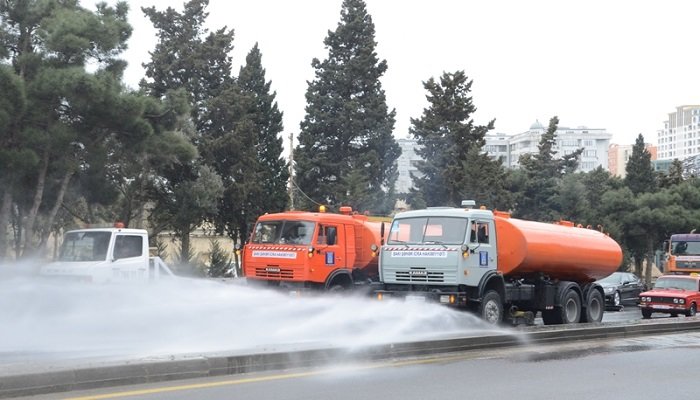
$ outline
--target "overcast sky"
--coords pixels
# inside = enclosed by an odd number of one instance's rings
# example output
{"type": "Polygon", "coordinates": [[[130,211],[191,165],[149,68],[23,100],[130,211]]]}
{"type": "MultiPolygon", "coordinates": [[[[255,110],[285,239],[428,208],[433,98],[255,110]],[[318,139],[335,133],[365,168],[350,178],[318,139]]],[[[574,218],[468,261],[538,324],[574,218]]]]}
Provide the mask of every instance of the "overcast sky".
{"type": "MultiPolygon", "coordinates": [[[[636,1],[444,0],[416,1],[364,0],[375,25],[378,57],[387,61],[388,69],[382,80],[389,107],[396,109],[395,137],[407,137],[411,118],[418,118],[427,104],[422,81],[462,69],[473,82],[472,93],[477,110],[475,121],[481,125],[495,118],[495,133],[517,134],[527,130],[536,119],[545,125],[554,114],[560,118],[560,126],[602,128],[613,134],[613,143],[631,144],[641,132],[647,142],[657,143],[657,132],[677,105],[700,104],[699,40],[700,36],[700,0],[636,1]]],[[[298,132],[304,112],[307,81],[314,78],[311,59],[328,57],[323,42],[329,30],[334,30],[339,22],[342,0],[210,0],[208,21],[210,30],[226,26],[235,30],[233,59],[236,73],[253,45],[258,42],[267,76],[277,94],[278,107],[284,112],[285,141],[290,132],[298,132]]],[[[127,83],[134,88],[143,75],[142,63],[146,62],[156,42],[155,31],[141,11],[142,6],[154,6],[161,11],[170,6],[182,11],[182,1],[148,0],[129,0],[131,22],[134,28],[128,51],[123,56],[129,63],[126,75],[127,83]]]]}

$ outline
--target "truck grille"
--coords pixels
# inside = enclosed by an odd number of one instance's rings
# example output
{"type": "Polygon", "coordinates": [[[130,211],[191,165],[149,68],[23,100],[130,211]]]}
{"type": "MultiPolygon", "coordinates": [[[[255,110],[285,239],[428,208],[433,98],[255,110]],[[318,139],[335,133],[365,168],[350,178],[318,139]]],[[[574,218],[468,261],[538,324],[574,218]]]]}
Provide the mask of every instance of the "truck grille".
{"type": "Polygon", "coordinates": [[[275,278],[292,279],[294,278],[294,274],[292,269],[278,268],[260,267],[255,269],[255,276],[263,278],[275,278]]]}
{"type": "Polygon", "coordinates": [[[444,273],[424,270],[410,270],[406,271],[395,271],[395,282],[419,282],[444,283],[444,273]]]}

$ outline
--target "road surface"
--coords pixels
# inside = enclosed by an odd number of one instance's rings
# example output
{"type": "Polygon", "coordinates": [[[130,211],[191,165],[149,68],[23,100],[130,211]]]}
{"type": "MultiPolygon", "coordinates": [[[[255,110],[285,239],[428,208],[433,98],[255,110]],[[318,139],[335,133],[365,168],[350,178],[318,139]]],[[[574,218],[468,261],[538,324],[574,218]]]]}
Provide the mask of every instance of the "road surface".
{"type": "Polygon", "coordinates": [[[297,399],[301,400],[328,399],[395,399],[484,398],[534,400],[561,398],[569,400],[586,399],[698,399],[696,370],[700,353],[700,333],[627,339],[586,341],[546,347],[527,346],[522,348],[467,352],[458,354],[353,365],[338,365],[320,368],[191,380],[31,397],[32,400],[64,399],[79,400],[117,398],[150,400],[163,399],[173,400],[198,399],[206,400],[255,399],[297,399]]]}

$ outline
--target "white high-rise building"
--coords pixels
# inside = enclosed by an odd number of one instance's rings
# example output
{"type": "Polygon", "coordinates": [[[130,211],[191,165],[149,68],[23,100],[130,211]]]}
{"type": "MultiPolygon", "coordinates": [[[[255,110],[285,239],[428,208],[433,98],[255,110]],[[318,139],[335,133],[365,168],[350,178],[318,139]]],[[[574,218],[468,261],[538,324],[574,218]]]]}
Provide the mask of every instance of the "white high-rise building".
{"type": "MultiPolygon", "coordinates": [[[[608,170],[608,149],[612,135],[604,129],[594,129],[583,126],[572,128],[558,126],[556,134],[556,143],[553,148],[556,153],[555,157],[560,157],[571,154],[580,148],[584,148],[577,171],[588,172],[600,166],[608,170]]],[[[537,120],[528,131],[509,137],[510,149],[510,163],[505,165],[511,168],[518,168],[520,155],[538,153],[538,147],[541,137],[548,129],[537,120]]],[[[491,136],[487,134],[486,139],[489,146],[491,136]]]]}
{"type": "MultiPolygon", "coordinates": [[[[587,172],[600,166],[608,171],[608,150],[612,134],[607,133],[605,129],[593,129],[585,127],[571,128],[559,127],[556,134],[555,157],[571,154],[580,148],[584,149],[580,161],[578,171],[587,172]]],[[[486,134],[485,139],[485,144],[482,150],[487,153],[494,159],[500,159],[506,168],[518,168],[519,157],[524,154],[534,154],[538,152],[538,145],[542,134],[546,133],[546,127],[537,121],[527,131],[516,135],[496,134],[486,134]]],[[[413,184],[410,174],[418,174],[416,163],[422,159],[416,154],[415,150],[418,145],[416,139],[398,139],[403,154],[397,159],[399,176],[396,185],[396,193],[407,193],[413,184]]]]}
{"type": "Polygon", "coordinates": [[[682,161],[688,158],[700,155],[700,105],[683,105],[676,107],[676,111],[668,114],[668,120],[664,122],[664,129],[657,132],[658,138],[658,147],[657,160],[669,160],[678,159],[682,161]]]}

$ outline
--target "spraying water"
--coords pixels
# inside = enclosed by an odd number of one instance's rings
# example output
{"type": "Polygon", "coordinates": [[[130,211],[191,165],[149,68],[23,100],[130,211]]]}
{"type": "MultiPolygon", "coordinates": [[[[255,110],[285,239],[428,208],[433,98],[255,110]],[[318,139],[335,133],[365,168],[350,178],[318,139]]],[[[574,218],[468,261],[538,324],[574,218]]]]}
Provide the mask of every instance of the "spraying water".
{"type": "Polygon", "coordinates": [[[93,357],[126,359],[143,357],[228,351],[270,351],[281,348],[335,346],[352,347],[451,336],[479,336],[499,331],[475,316],[434,304],[376,300],[363,297],[320,296],[293,298],[285,293],[248,287],[243,282],[229,283],[211,280],[178,278],[156,283],[125,285],[100,285],[40,280],[25,275],[0,278],[0,361],[27,357],[60,359],[93,357]]]}

